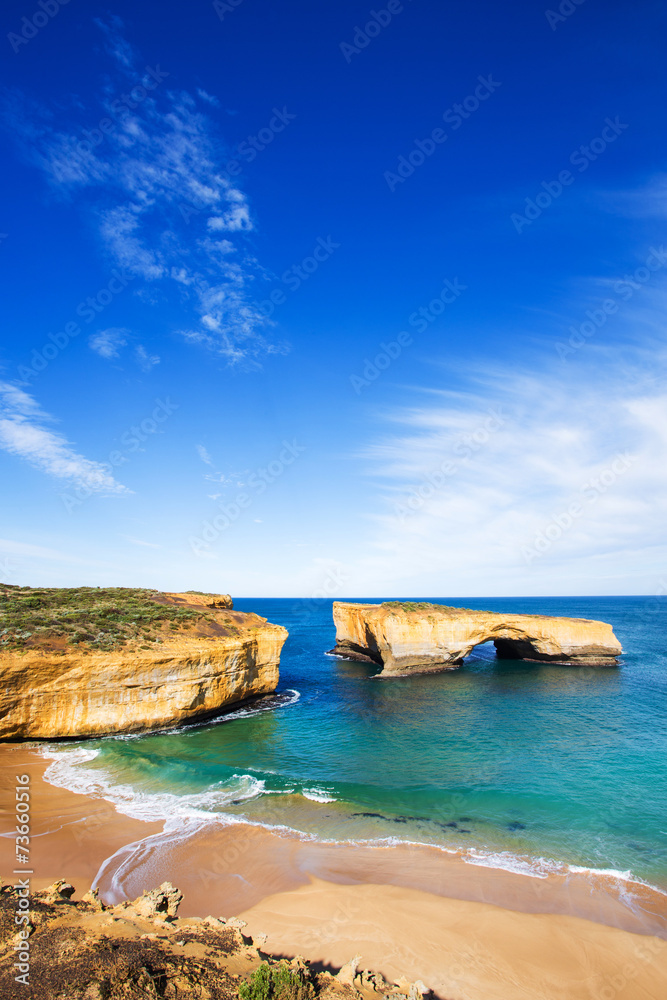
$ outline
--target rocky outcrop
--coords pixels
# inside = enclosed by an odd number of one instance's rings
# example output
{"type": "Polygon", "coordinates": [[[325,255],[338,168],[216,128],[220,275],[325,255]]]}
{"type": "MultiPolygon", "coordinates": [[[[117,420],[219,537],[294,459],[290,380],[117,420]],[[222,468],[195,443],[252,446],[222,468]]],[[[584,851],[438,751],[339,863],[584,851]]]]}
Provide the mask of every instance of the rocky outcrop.
{"type": "Polygon", "coordinates": [[[333,610],[336,629],[336,646],[330,652],[338,656],[375,663],[382,666],[382,673],[398,675],[457,668],[476,645],[492,640],[499,657],[577,665],[614,666],[622,649],[609,624],[593,620],[525,614],[504,614],[449,607],[443,605],[388,602],[380,605],[334,602],[333,610]]]}
{"type": "Polygon", "coordinates": [[[196,592],[175,593],[169,592],[165,592],[163,596],[168,599],[170,603],[176,606],[191,607],[201,607],[215,609],[233,609],[233,601],[231,595],[208,594],[196,592]]]}
{"type": "Polygon", "coordinates": [[[165,1000],[237,1000],[243,996],[279,996],[313,1000],[422,1000],[431,993],[425,985],[402,976],[393,983],[386,981],[381,973],[358,968],[359,955],[335,974],[321,970],[321,962],[311,964],[299,955],[288,960],[267,950],[267,935],[248,936],[245,922],[237,917],[178,917],[177,912],[183,896],[169,881],[135,899],[106,907],[95,889],[74,900],[75,888],[62,880],[30,896],[29,920],[18,929],[14,919],[23,890],[0,879],[0,996],[5,1000],[22,1000],[36,996],[45,1000],[126,1000],[161,997],[165,1000]]]}
{"type": "Polygon", "coordinates": [[[207,617],[185,624],[175,633],[165,621],[149,643],[141,637],[113,651],[99,651],[73,645],[57,651],[34,648],[7,650],[0,653],[0,739],[83,737],[117,733],[148,731],[210,716],[252,698],[273,692],[278,684],[280,652],[288,631],[258,616],[231,611],[210,599],[229,600],[223,595],[169,595],[157,595],[155,601],[196,609],[205,603],[207,617]]]}

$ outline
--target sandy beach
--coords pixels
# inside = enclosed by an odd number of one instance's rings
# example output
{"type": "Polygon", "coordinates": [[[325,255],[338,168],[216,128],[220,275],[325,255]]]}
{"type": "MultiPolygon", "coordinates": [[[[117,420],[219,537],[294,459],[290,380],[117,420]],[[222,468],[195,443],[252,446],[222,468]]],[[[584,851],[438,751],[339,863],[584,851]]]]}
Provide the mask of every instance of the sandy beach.
{"type": "MultiPolygon", "coordinates": [[[[124,816],[105,801],[59,789],[42,780],[48,762],[30,749],[5,744],[1,750],[3,780],[10,789],[17,774],[31,774],[33,890],[63,877],[74,883],[79,898],[97,877],[103,899],[114,903],[169,879],[183,891],[182,915],[242,916],[252,936],[267,934],[265,951],[276,956],[300,954],[310,960],[336,969],[359,953],[362,967],[396,978],[420,979],[440,997],[455,1000],[552,1000],[568,997],[577,1000],[663,1000],[667,986],[667,897],[642,887],[584,874],[542,879],[464,863],[460,857],[421,846],[374,847],[316,843],[241,824],[228,826],[212,823],[164,834],[162,823],[147,823],[124,816]]],[[[13,871],[13,838],[2,837],[2,874],[13,871]]]]}

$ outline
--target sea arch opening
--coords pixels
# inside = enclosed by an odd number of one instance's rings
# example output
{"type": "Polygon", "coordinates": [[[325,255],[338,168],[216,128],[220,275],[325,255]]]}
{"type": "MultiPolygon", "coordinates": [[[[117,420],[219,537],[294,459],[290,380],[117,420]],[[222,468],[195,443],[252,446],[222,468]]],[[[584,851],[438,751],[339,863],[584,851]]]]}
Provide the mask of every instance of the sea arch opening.
{"type": "Polygon", "coordinates": [[[542,660],[550,658],[537,650],[531,637],[527,634],[514,629],[504,629],[500,631],[491,631],[476,640],[463,654],[461,661],[473,654],[481,648],[493,645],[496,658],[500,660],[542,660]]]}

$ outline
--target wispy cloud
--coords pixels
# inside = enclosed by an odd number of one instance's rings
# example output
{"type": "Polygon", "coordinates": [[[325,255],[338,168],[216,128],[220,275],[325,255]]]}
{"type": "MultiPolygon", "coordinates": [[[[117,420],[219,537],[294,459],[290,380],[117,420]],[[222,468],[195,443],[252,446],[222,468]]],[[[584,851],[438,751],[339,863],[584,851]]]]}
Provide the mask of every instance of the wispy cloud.
{"type": "Polygon", "coordinates": [[[109,360],[119,357],[121,348],[127,345],[127,336],[129,331],[123,328],[111,328],[97,332],[89,338],[89,345],[92,350],[103,358],[109,360]]]}
{"type": "Polygon", "coordinates": [[[156,365],[160,363],[160,356],[153,354],[149,354],[143,345],[139,344],[135,349],[134,356],[142,371],[147,372],[151,370],[156,365]]]}
{"type": "Polygon", "coordinates": [[[196,447],[197,452],[201,460],[206,464],[213,467],[213,462],[209,453],[205,446],[198,444],[196,447]]]}
{"type": "Polygon", "coordinates": [[[157,549],[162,548],[159,544],[150,542],[140,539],[135,538],[131,536],[125,535],[121,535],[121,537],[130,543],[137,546],[143,547],[147,547],[157,549]]]}
{"type": "Polygon", "coordinates": [[[635,345],[619,356],[594,347],[578,368],[518,370],[501,367],[460,379],[467,389],[459,392],[429,390],[422,405],[388,414],[393,430],[365,451],[369,474],[379,477],[379,498],[384,510],[372,516],[376,529],[372,548],[360,562],[358,587],[392,581],[403,592],[412,592],[409,582],[417,580],[433,594],[538,593],[572,592],[579,587],[609,592],[611,577],[624,578],[622,589],[660,563],[667,546],[667,394],[664,387],[665,349],[647,354],[635,345]],[[647,368],[664,373],[662,383],[641,384],[628,376],[628,355],[632,352],[634,371],[647,368]]]}
{"type": "Polygon", "coordinates": [[[667,219],[667,174],[663,173],[654,175],[641,187],[624,190],[613,190],[604,193],[603,200],[607,207],[612,211],[633,218],[648,218],[654,220],[667,219]]]}
{"type": "Polygon", "coordinates": [[[218,107],[219,105],[219,101],[215,96],[211,95],[201,88],[197,88],[197,93],[200,98],[213,106],[218,107]]]}
{"type": "MultiPolygon", "coordinates": [[[[114,360],[120,358],[122,349],[129,346],[134,338],[130,330],[123,328],[109,328],[93,334],[89,339],[89,346],[93,351],[106,360],[114,360]]],[[[160,363],[160,356],[152,354],[141,344],[136,344],[132,351],[132,356],[142,371],[148,372],[156,365],[160,363]]]]}
{"type": "Polygon", "coordinates": [[[23,459],[41,471],[57,479],[78,482],[97,494],[119,494],[131,492],[117,482],[103,464],[88,459],[76,452],[72,446],[64,437],[45,426],[53,419],[41,410],[35,399],[17,386],[10,383],[0,382],[0,448],[23,459]]]}
{"type": "Polygon", "coordinates": [[[169,72],[159,67],[141,67],[136,53],[122,35],[122,23],[115,16],[108,22],[97,21],[115,68],[117,86],[106,84],[99,108],[89,110],[89,116],[102,112],[107,124],[103,131],[89,117],[78,126],[58,120],[53,109],[37,107],[16,93],[6,109],[5,120],[23,141],[25,156],[42,169],[59,193],[77,200],[96,221],[103,245],[118,266],[162,288],[165,295],[176,296],[188,317],[179,331],[187,341],[198,343],[236,362],[284,349],[268,341],[262,332],[270,323],[256,305],[259,283],[267,276],[249,249],[247,234],[254,228],[246,196],[222,170],[219,139],[209,115],[217,101],[203,90],[197,96],[169,89],[169,72]],[[129,93],[136,99],[120,100],[131,79],[136,83],[129,93]]]}

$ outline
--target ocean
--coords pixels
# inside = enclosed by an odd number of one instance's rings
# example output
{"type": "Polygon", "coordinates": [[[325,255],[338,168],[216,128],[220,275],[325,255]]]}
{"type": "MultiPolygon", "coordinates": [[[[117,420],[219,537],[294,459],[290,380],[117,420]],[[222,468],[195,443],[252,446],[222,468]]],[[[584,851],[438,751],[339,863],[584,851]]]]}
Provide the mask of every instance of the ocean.
{"type": "Polygon", "coordinates": [[[208,723],[146,735],[39,745],[51,761],[46,777],[51,783],[107,798],[131,817],[163,821],[175,831],[203,822],[235,823],[245,821],[319,840],[359,843],[422,842],[462,853],[468,863],[512,870],[537,878],[558,871],[590,869],[667,888],[667,598],[450,598],[404,597],[484,610],[584,617],[610,622],[625,651],[617,668],[581,668],[496,659],[492,643],[477,647],[458,670],[406,678],[377,678],[375,667],[325,655],[334,643],[331,600],[239,599],[235,609],[255,612],[288,629],[277,694],[208,723]]]}

